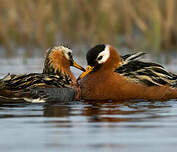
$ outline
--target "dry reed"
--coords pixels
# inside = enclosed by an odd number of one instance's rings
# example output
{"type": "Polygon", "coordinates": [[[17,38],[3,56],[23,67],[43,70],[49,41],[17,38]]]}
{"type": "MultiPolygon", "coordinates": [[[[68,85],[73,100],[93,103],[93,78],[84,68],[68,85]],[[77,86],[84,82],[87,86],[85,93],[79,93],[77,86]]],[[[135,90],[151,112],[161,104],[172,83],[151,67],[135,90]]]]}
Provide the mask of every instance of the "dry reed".
{"type": "Polygon", "coordinates": [[[58,42],[66,42],[74,44],[86,44],[93,45],[97,43],[108,43],[118,46],[125,45],[132,48],[150,48],[158,51],[162,49],[177,48],[177,0],[108,0],[49,0],[0,0],[1,5],[0,6],[0,46],[6,48],[9,52],[13,53],[14,49],[20,46],[32,48],[35,47],[46,48],[58,42]]]}

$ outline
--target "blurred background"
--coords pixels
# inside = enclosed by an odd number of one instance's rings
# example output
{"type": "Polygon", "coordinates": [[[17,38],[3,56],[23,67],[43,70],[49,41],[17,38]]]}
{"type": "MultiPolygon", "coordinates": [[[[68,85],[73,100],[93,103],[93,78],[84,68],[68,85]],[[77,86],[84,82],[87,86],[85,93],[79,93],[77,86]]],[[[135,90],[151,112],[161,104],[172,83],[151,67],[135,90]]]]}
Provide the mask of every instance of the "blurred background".
{"type": "Polygon", "coordinates": [[[98,43],[104,43],[111,44],[121,50],[125,48],[130,51],[135,49],[147,52],[149,51],[153,54],[168,54],[162,56],[167,56],[176,54],[177,46],[177,0],[108,0],[49,0],[0,0],[0,57],[8,57],[21,56],[25,58],[36,56],[43,56],[45,50],[51,46],[58,44],[62,44],[74,49],[77,55],[85,55],[87,50],[94,45],[98,43]]]}

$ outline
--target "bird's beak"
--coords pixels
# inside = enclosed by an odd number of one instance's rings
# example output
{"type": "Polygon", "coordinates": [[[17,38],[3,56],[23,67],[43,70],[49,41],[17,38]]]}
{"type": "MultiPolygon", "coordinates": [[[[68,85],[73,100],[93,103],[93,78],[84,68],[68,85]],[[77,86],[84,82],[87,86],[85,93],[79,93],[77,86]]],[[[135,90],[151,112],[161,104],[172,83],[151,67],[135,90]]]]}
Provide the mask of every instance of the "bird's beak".
{"type": "Polygon", "coordinates": [[[74,61],[73,60],[72,66],[76,67],[77,69],[81,69],[80,70],[85,72],[86,70],[81,66],[74,61]]]}
{"type": "Polygon", "coordinates": [[[82,79],[83,78],[87,75],[92,71],[93,71],[94,67],[89,65],[88,65],[85,72],[84,72],[79,76],[78,80],[82,79]]]}

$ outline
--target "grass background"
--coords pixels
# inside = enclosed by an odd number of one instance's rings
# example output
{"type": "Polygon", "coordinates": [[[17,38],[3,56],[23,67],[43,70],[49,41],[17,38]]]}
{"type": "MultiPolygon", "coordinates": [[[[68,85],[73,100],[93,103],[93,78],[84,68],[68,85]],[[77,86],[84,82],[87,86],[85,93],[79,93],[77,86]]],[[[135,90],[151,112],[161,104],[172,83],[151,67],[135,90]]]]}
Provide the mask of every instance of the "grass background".
{"type": "Polygon", "coordinates": [[[80,52],[84,51],[97,43],[106,43],[111,44],[117,47],[126,47],[132,49],[149,49],[156,52],[177,50],[177,0],[0,0],[0,41],[1,53],[3,49],[5,55],[15,55],[20,48],[29,56],[33,54],[37,51],[44,50],[53,45],[60,44],[64,44],[69,47],[80,46],[80,52]]]}

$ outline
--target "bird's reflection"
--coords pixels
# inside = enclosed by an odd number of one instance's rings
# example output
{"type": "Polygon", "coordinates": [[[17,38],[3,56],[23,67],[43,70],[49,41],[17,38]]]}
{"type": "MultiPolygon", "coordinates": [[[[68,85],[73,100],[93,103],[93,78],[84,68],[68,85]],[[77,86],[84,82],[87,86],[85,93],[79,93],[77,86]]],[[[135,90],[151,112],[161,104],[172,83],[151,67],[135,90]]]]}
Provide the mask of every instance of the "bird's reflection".
{"type": "MultiPolygon", "coordinates": [[[[73,103],[63,104],[58,104],[52,105],[50,104],[45,106],[43,115],[46,117],[66,117],[64,118],[75,116],[82,116],[86,118],[88,122],[121,122],[136,121],[137,119],[141,120],[142,119],[143,120],[147,114],[152,113],[153,116],[153,109],[160,110],[163,108],[169,107],[171,105],[166,102],[148,102],[142,101],[122,102],[116,102],[104,101],[100,102],[96,101],[84,101],[79,103],[74,106],[73,107],[73,103]]],[[[154,118],[158,116],[154,113],[154,118]]]]}
{"type": "Polygon", "coordinates": [[[126,104],[128,103],[124,102],[114,102],[104,101],[100,102],[96,101],[87,101],[87,104],[91,105],[87,107],[84,107],[82,113],[83,115],[88,117],[88,121],[93,122],[117,122],[128,121],[131,119],[126,117],[121,117],[121,115],[130,115],[138,112],[137,110],[133,109],[130,110],[127,106],[126,104]]]}
{"type": "Polygon", "coordinates": [[[70,115],[71,108],[67,105],[60,105],[54,104],[56,105],[45,105],[44,107],[44,111],[43,115],[46,117],[66,117],[70,115]]]}

